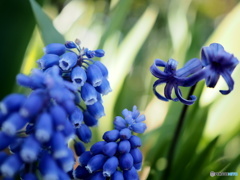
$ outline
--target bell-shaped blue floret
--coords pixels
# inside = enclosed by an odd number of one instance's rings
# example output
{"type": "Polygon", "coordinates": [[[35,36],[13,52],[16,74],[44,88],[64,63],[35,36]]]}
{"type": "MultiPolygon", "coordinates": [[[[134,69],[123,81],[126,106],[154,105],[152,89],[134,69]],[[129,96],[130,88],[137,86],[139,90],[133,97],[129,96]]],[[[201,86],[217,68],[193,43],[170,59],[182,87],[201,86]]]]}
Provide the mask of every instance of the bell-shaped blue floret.
{"type": "Polygon", "coordinates": [[[106,143],[105,141],[101,141],[97,142],[91,146],[90,151],[93,155],[100,154],[103,152],[103,148],[106,143]]]}
{"type": "Polygon", "coordinates": [[[130,145],[131,143],[131,148],[136,148],[141,146],[142,145],[141,140],[138,136],[132,135],[130,139],[129,138],[130,145]]]}
{"type": "Polygon", "coordinates": [[[59,130],[63,129],[65,124],[65,121],[67,121],[67,115],[66,111],[60,106],[58,105],[54,105],[50,107],[50,114],[53,121],[55,127],[59,130]]]}
{"type": "Polygon", "coordinates": [[[101,85],[96,87],[96,90],[103,95],[107,95],[108,93],[112,91],[112,89],[111,89],[109,81],[105,78],[103,78],[102,81],[101,85]]]}
{"type": "Polygon", "coordinates": [[[93,156],[89,161],[86,167],[86,169],[90,172],[88,173],[92,173],[100,169],[102,169],[103,166],[107,158],[107,157],[101,154],[100,154],[93,156]]]}
{"type": "Polygon", "coordinates": [[[114,128],[118,130],[119,130],[123,129],[127,127],[127,123],[126,120],[119,116],[116,116],[114,120],[114,128]]]}
{"type": "Polygon", "coordinates": [[[124,180],[123,173],[120,171],[115,171],[113,175],[112,173],[111,180],[124,180]]]}
{"type": "Polygon", "coordinates": [[[41,148],[39,142],[32,136],[28,136],[24,141],[24,142],[20,151],[20,155],[23,161],[27,163],[30,163],[36,160],[37,160],[39,152],[40,152],[41,148]]]}
{"type": "Polygon", "coordinates": [[[102,150],[104,154],[111,157],[112,156],[114,156],[117,151],[118,144],[115,142],[110,142],[104,145],[102,150]]]}
{"type": "Polygon", "coordinates": [[[101,85],[103,78],[102,72],[101,71],[98,67],[97,65],[91,64],[87,69],[86,74],[87,72],[87,80],[91,85],[92,83],[93,87],[96,87],[101,85]]]}
{"type": "Polygon", "coordinates": [[[84,49],[85,55],[89,58],[93,58],[95,56],[95,52],[90,50],[87,48],[84,49]]]}
{"type": "Polygon", "coordinates": [[[87,166],[87,165],[89,161],[93,156],[91,152],[90,151],[86,151],[83,153],[82,154],[79,158],[79,162],[81,166],[87,166]]]}
{"type": "Polygon", "coordinates": [[[91,115],[88,111],[84,111],[83,114],[84,118],[84,122],[86,125],[91,127],[92,126],[96,126],[98,124],[98,120],[91,115]]]}
{"type": "Polygon", "coordinates": [[[89,127],[84,124],[83,124],[78,128],[76,130],[76,134],[78,138],[82,141],[86,143],[90,142],[92,135],[92,133],[89,127]]]}
{"type": "Polygon", "coordinates": [[[74,128],[69,120],[67,120],[65,121],[64,130],[63,128],[60,132],[64,135],[66,141],[70,141],[69,140],[74,138],[75,136],[75,128],[74,128]]]}
{"type": "Polygon", "coordinates": [[[16,77],[17,84],[21,86],[33,89],[36,87],[33,87],[32,77],[31,79],[31,77],[24,74],[18,74],[16,77]]]}
{"type": "Polygon", "coordinates": [[[131,154],[129,153],[128,153],[121,155],[119,158],[119,167],[123,170],[128,170],[132,168],[133,164],[133,158],[131,154]]]}
{"type": "Polygon", "coordinates": [[[54,159],[46,152],[45,152],[40,159],[39,165],[39,169],[41,173],[43,179],[45,180],[49,179],[58,180],[58,171],[59,169],[54,159]]]}
{"type": "Polygon", "coordinates": [[[136,105],[134,105],[132,109],[132,115],[133,119],[135,119],[140,115],[140,111],[138,109],[136,105]]]}
{"type": "Polygon", "coordinates": [[[55,65],[58,65],[59,63],[59,59],[60,59],[58,55],[52,54],[47,54],[45,55],[38,60],[37,61],[38,64],[41,69],[46,69],[55,65]]]}
{"type": "Polygon", "coordinates": [[[51,147],[53,152],[53,156],[56,158],[62,158],[67,156],[68,154],[68,148],[66,144],[66,142],[63,135],[59,132],[57,131],[53,133],[51,141],[51,147]]]}
{"type": "Polygon", "coordinates": [[[104,133],[103,138],[106,142],[113,142],[118,140],[119,138],[119,131],[115,129],[114,130],[108,131],[104,133]]]}
{"type": "Polygon", "coordinates": [[[14,154],[10,156],[3,162],[3,163],[0,168],[0,170],[3,176],[6,177],[13,177],[19,170],[23,164],[22,160],[21,159],[18,154],[14,154]]]}
{"type": "Polygon", "coordinates": [[[87,76],[85,70],[81,67],[78,66],[74,68],[73,69],[71,73],[71,77],[73,84],[74,84],[78,87],[79,87],[83,86],[87,79],[87,76]]]}
{"type": "Polygon", "coordinates": [[[23,117],[18,114],[20,113],[14,113],[12,114],[7,118],[2,125],[2,131],[9,135],[15,135],[17,131],[21,129],[25,126],[28,121],[28,119],[24,118],[23,117]]]}
{"type": "Polygon", "coordinates": [[[70,120],[73,125],[77,128],[80,127],[83,121],[83,114],[81,109],[77,107],[76,106],[74,111],[70,116],[70,120]]]}
{"type": "Polygon", "coordinates": [[[103,57],[105,54],[104,50],[100,49],[98,49],[94,51],[96,57],[103,57]]]}
{"type": "Polygon", "coordinates": [[[61,167],[64,171],[65,172],[67,172],[73,169],[74,164],[75,164],[73,151],[70,149],[68,149],[68,154],[64,157],[60,158],[57,160],[61,167]]]}
{"type": "Polygon", "coordinates": [[[82,86],[81,91],[81,96],[84,101],[86,105],[92,105],[97,102],[97,92],[94,87],[91,84],[87,83],[86,83],[82,86]]]}
{"type": "Polygon", "coordinates": [[[119,163],[117,157],[113,156],[109,158],[108,158],[106,162],[104,163],[103,168],[103,176],[106,177],[111,177],[111,175],[115,172],[117,168],[119,163]]]}
{"type": "Polygon", "coordinates": [[[131,131],[127,128],[125,128],[121,130],[120,133],[120,138],[123,139],[129,139],[131,136],[131,131]]]}
{"type": "Polygon", "coordinates": [[[73,175],[74,179],[86,179],[90,174],[86,169],[86,168],[79,165],[80,166],[76,166],[78,167],[73,171],[73,175]]]}
{"type": "Polygon", "coordinates": [[[145,131],[147,127],[145,123],[140,123],[142,122],[133,124],[129,127],[133,132],[138,133],[144,133],[144,131],[145,131]]]}
{"type": "Polygon", "coordinates": [[[14,111],[18,111],[20,107],[21,107],[24,102],[26,98],[26,96],[21,94],[11,94],[7,96],[1,101],[0,105],[0,109],[3,114],[6,114],[14,111]]]}
{"type": "Polygon", "coordinates": [[[55,54],[60,56],[64,53],[66,49],[64,44],[56,43],[53,43],[49,44],[43,49],[45,54],[55,54]]]}
{"type": "Polygon", "coordinates": [[[62,70],[67,71],[74,67],[76,65],[77,61],[78,58],[76,54],[72,52],[68,52],[62,55],[60,60],[59,61],[59,66],[62,70]]]}
{"type": "Polygon", "coordinates": [[[137,172],[135,168],[133,167],[129,170],[123,171],[124,179],[127,180],[139,180],[139,177],[137,172]]]}
{"type": "Polygon", "coordinates": [[[12,154],[17,153],[19,152],[23,143],[25,138],[19,137],[20,138],[16,138],[9,146],[9,149],[12,154]]]}
{"type": "Polygon", "coordinates": [[[65,44],[66,47],[70,49],[75,48],[77,48],[77,45],[72,41],[66,41],[65,44]]]}
{"type": "Polygon", "coordinates": [[[134,162],[134,164],[141,163],[142,161],[143,156],[142,158],[142,152],[137,148],[133,148],[135,149],[131,149],[130,154],[132,155],[134,162]]]}
{"type": "Polygon", "coordinates": [[[81,154],[85,152],[86,149],[83,143],[79,142],[74,142],[74,149],[77,156],[81,156],[81,154]]]}
{"type": "Polygon", "coordinates": [[[141,114],[143,115],[138,116],[135,120],[136,123],[141,122],[146,120],[146,119],[145,115],[141,114]]]}
{"type": "Polygon", "coordinates": [[[87,108],[88,111],[94,118],[99,119],[103,116],[105,116],[104,108],[102,104],[99,102],[97,102],[92,105],[88,105],[87,108]]]}
{"type": "Polygon", "coordinates": [[[129,140],[123,140],[119,142],[118,148],[118,152],[121,154],[129,153],[131,148],[131,144],[130,144],[129,140]]]}
{"type": "Polygon", "coordinates": [[[35,135],[37,140],[43,143],[44,142],[48,142],[50,139],[53,132],[53,125],[51,117],[48,113],[44,112],[46,113],[42,113],[37,119],[36,122],[35,131],[35,135]]]}
{"type": "Polygon", "coordinates": [[[97,67],[101,70],[103,77],[108,78],[108,70],[104,64],[103,64],[99,61],[95,61],[94,64],[98,66],[97,67]]]}

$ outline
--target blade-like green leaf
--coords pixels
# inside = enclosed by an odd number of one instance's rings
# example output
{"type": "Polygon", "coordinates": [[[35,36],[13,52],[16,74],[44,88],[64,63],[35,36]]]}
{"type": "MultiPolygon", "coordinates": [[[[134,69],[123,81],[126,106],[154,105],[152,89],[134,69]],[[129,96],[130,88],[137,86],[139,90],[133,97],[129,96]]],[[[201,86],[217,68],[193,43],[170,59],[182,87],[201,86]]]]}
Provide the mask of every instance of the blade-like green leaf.
{"type": "Polygon", "coordinates": [[[57,31],[53,25],[52,20],[48,17],[35,0],[30,0],[31,5],[39,28],[39,30],[41,34],[43,41],[45,45],[52,43],[64,43],[65,41],[63,36],[57,31]]]}

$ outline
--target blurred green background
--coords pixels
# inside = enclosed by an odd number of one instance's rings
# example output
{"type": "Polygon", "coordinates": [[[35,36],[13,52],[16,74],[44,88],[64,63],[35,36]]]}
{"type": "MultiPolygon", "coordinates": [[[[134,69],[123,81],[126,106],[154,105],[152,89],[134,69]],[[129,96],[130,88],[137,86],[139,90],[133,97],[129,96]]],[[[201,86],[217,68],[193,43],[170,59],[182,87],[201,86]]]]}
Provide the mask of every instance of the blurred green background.
{"type": "MultiPolygon", "coordinates": [[[[188,60],[192,58],[200,58],[200,51],[202,46],[215,42],[221,43],[227,51],[240,58],[240,5],[238,0],[109,0],[37,0],[18,0],[0,1],[1,25],[0,78],[1,84],[0,99],[13,91],[24,92],[24,90],[15,85],[15,76],[20,72],[28,74],[32,68],[36,66],[36,60],[43,55],[42,47],[49,43],[80,39],[83,46],[93,50],[99,48],[104,49],[107,55],[100,60],[109,68],[109,79],[113,92],[104,97],[106,116],[100,120],[99,126],[95,130],[95,140],[100,139],[103,132],[111,129],[114,116],[119,115],[124,108],[131,108],[135,104],[146,115],[148,128],[147,132],[141,136],[143,140],[144,165],[140,174],[142,179],[160,179],[167,162],[165,157],[180,113],[183,105],[178,102],[163,102],[154,97],[152,91],[152,85],[155,79],[148,70],[156,57],[166,61],[171,57],[179,61],[179,68],[188,60]]],[[[204,88],[204,82],[199,83],[194,94],[199,97],[198,101],[190,107],[187,116],[177,149],[171,174],[169,174],[169,179],[240,179],[240,76],[240,70],[238,66],[233,74],[235,81],[235,89],[230,95],[222,96],[218,89],[227,88],[222,78],[215,89],[204,88]],[[209,177],[210,171],[221,172],[238,172],[238,177],[209,177]]],[[[187,88],[182,90],[186,97],[187,88]]],[[[164,90],[160,86],[159,93],[164,90]]]]}

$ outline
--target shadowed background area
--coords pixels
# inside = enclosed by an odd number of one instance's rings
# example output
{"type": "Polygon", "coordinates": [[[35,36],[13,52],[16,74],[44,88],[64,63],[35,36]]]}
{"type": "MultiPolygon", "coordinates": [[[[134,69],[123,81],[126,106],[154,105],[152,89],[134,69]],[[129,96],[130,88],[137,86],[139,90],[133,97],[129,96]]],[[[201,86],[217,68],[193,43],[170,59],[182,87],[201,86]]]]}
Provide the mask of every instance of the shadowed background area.
{"type": "MultiPolygon", "coordinates": [[[[64,42],[63,38],[73,41],[77,38],[81,40],[83,46],[93,50],[99,48],[105,49],[106,54],[101,60],[109,70],[109,80],[113,91],[103,98],[106,116],[101,119],[98,127],[94,129],[95,135],[93,141],[101,139],[103,132],[112,128],[113,117],[120,114],[123,108],[131,109],[133,105],[137,105],[147,118],[148,131],[142,137],[144,143],[142,148],[145,155],[144,165],[141,174],[141,179],[159,179],[166,166],[166,154],[181,110],[183,105],[178,102],[164,102],[157,99],[152,92],[152,85],[155,80],[148,69],[156,58],[167,61],[170,57],[180,62],[177,68],[181,68],[186,61],[192,58],[200,58],[201,47],[214,42],[222,44],[228,52],[232,53],[240,59],[240,5],[238,0],[162,0],[75,0],[71,1],[57,0],[37,1],[38,5],[35,0],[25,1],[4,1],[0,2],[1,14],[1,44],[0,61],[1,69],[0,74],[1,86],[0,95],[1,99],[11,92],[24,92],[25,90],[16,86],[14,77],[20,72],[28,74],[32,68],[37,66],[36,61],[43,53],[42,48],[47,44],[53,42],[64,42]]],[[[178,144],[171,174],[169,175],[171,179],[190,179],[195,176],[197,180],[210,178],[209,171],[222,172],[240,172],[240,114],[239,110],[240,104],[240,71],[238,66],[233,74],[235,81],[235,90],[226,96],[220,95],[219,90],[228,88],[222,78],[214,89],[205,88],[203,82],[199,83],[194,93],[198,98],[197,102],[189,108],[186,121],[178,144]]],[[[185,97],[189,89],[182,89],[185,97]]],[[[163,88],[159,87],[158,91],[163,94],[163,88]]]]}

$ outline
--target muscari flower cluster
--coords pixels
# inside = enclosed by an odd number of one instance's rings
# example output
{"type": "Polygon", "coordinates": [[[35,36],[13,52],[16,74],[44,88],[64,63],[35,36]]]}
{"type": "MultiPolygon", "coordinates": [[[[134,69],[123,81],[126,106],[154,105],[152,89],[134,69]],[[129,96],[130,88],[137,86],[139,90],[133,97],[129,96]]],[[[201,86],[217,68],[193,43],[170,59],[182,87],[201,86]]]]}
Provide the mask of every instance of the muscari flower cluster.
{"type": "MultiPolygon", "coordinates": [[[[17,79],[18,84],[33,90],[28,96],[21,94],[12,94],[4,98],[1,102],[0,107],[0,140],[0,150],[10,148],[11,156],[1,151],[0,158],[0,176],[10,179],[19,176],[24,179],[37,179],[36,174],[40,173],[41,179],[64,179],[62,180],[73,178],[71,174],[75,162],[73,153],[68,146],[69,139],[75,138],[75,150],[77,155],[81,154],[80,152],[85,151],[85,147],[80,141],[86,143],[90,142],[92,134],[89,127],[97,125],[98,119],[105,115],[103,106],[101,96],[108,94],[111,90],[109,83],[107,79],[108,73],[107,69],[101,62],[92,60],[93,57],[100,57],[104,56],[104,51],[99,49],[94,51],[86,49],[80,47],[80,43],[77,39],[75,42],[67,42],[64,44],[50,44],[44,48],[45,55],[36,62],[39,64],[40,69],[33,69],[31,75],[18,74],[17,79]]],[[[139,112],[135,106],[132,113],[132,119],[126,119],[124,132],[127,131],[131,134],[131,130],[138,133],[142,133],[146,128],[145,124],[140,122],[144,120],[141,115],[138,119],[139,112]]],[[[123,137],[119,135],[120,140],[123,137]]],[[[121,132],[119,128],[115,128],[121,132]]]]}
{"type": "Polygon", "coordinates": [[[203,79],[205,79],[207,87],[214,88],[218,81],[220,76],[222,76],[226,82],[228,86],[229,90],[220,90],[221,93],[225,95],[230,93],[233,89],[234,85],[234,82],[231,76],[233,71],[239,62],[237,58],[232,54],[229,53],[224,50],[223,46],[217,43],[213,43],[208,47],[203,47],[201,53],[201,59],[194,58],[190,60],[185,64],[183,68],[177,70],[177,61],[173,59],[169,59],[168,62],[158,59],[155,60],[153,65],[150,68],[151,73],[158,78],[153,85],[153,90],[155,95],[161,100],[166,101],[171,100],[175,101],[179,101],[187,105],[193,104],[197,100],[196,96],[192,95],[188,99],[184,99],[180,90],[179,86],[185,87],[189,87],[193,86],[198,82],[203,79]],[[166,84],[164,88],[164,96],[158,93],[156,89],[158,85],[162,84],[166,84]],[[172,98],[172,92],[173,88],[177,98],[172,98]],[[157,67],[164,67],[164,71],[162,71],[157,67]]]}
{"type": "Polygon", "coordinates": [[[110,131],[105,132],[103,136],[103,141],[100,141],[92,145],[89,151],[85,151],[85,150],[81,145],[75,146],[77,152],[79,156],[78,160],[80,165],[73,171],[73,177],[77,179],[82,179],[103,180],[107,179],[116,180],[138,180],[139,178],[137,171],[141,170],[142,162],[142,154],[139,148],[141,145],[141,139],[132,133],[142,133],[146,130],[146,125],[142,122],[145,120],[145,116],[140,114],[135,105],[131,111],[125,109],[121,112],[124,118],[117,116],[114,121],[114,125],[115,129],[110,131]]]}

